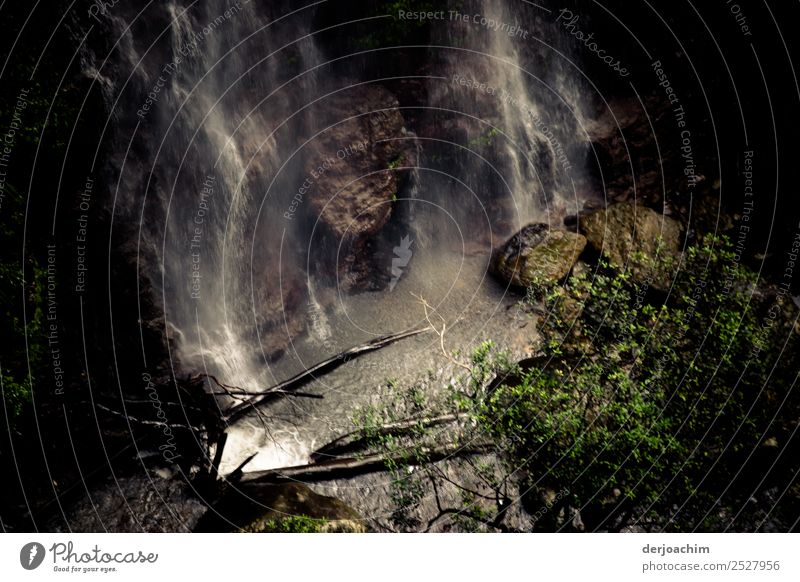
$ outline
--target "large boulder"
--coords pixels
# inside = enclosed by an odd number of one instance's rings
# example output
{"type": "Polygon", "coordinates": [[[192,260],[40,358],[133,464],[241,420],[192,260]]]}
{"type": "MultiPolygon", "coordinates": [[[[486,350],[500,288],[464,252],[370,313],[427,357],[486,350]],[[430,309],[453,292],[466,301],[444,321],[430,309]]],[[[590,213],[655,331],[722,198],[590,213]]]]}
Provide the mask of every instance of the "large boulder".
{"type": "Polygon", "coordinates": [[[368,243],[388,222],[392,213],[393,203],[409,173],[401,168],[416,166],[416,151],[412,137],[407,134],[396,97],[384,87],[373,85],[357,87],[338,93],[326,100],[317,125],[324,129],[308,146],[305,170],[310,187],[307,201],[313,217],[319,220],[328,236],[335,240],[328,246],[339,253],[336,257],[339,284],[348,289],[365,288],[371,275],[371,268],[360,263],[369,259],[368,243]]]}
{"type": "Polygon", "coordinates": [[[262,284],[255,289],[254,298],[258,308],[256,320],[259,333],[250,339],[260,353],[271,362],[281,358],[294,339],[301,335],[306,329],[308,299],[308,284],[306,278],[295,268],[287,264],[276,268],[262,278],[262,284]]]}
{"type": "Polygon", "coordinates": [[[283,484],[270,484],[242,483],[231,489],[201,518],[194,530],[198,532],[220,532],[241,531],[255,533],[282,531],[281,521],[292,518],[304,520],[313,526],[313,531],[326,532],[351,532],[356,533],[366,531],[363,520],[355,510],[336,498],[320,495],[301,483],[292,482],[283,484]]]}
{"type": "Polygon", "coordinates": [[[566,277],[586,246],[586,238],[578,233],[560,230],[551,230],[547,224],[536,223],[525,226],[497,251],[493,260],[494,270],[503,280],[514,286],[527,287],[538,284],[556,282],[566,277]]]}
{"type": "Polygon", "coordinates": [[[605,209],[592,212],[581,216],[578,221],[579,229],[585,236],[590,245],[605,256],[614,267],[629,271],[636,281],[647,284],[654,289],[663,290],[668,289],[680,256],[682,229],[680,223],[649,208],[629,202],[612,204],[605,209]]]}

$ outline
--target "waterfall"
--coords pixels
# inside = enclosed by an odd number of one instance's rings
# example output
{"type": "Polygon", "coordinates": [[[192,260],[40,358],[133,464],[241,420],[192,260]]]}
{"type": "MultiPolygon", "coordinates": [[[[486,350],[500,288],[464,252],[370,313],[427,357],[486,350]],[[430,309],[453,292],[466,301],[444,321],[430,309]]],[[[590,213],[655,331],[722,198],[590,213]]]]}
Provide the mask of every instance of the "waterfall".
{"type": "MultiPolygon", "coordinates": [[[[398,101],[386,87],[370,87],[356,64],[343,76],[329,67],[316,34],[315,7],[300,9],[287,0],[268,2],[170,0],[149,8],[145,26],[123,2],[107,17],[119,42],[106,86],[116,125],[109,166],[115,190],[115,222],[128,225],[138,250],[140,275],[150,281],[162,305],[179,370],[211,373],[227,384],[256,390],[276,383],[306,366],[372,337],[419,323],[407,298],[417,292],[444,300],[455,286],[439,263],[470,244],[487,258],[492,247],[526,223],[536,221],[557,225],[579,202],[586,145],[581,126],[586,107],[579,75],[546,42],[569,54],[555,26],[535,9],[504,0],[450,1],[449,11],[466,16],[432,28],[425,110],[409,127],[387,112],[365,118],[364,106],[383,111],[398,101]],[[396,169],[407,176],[363,225],[358,214],[348,226],[362,233],[352,241],[319,225],[324,211],[347,218],[348,206],[312,205],[308,189],[318,187],[334,200],[353,178],[359,185],[341,196],[370,197],[369,187],[396,187],[387,177],[396,169]],[[340,263],[360,277],[373,276],[375,284],[359,297],[342,287],[340,263]],[[390,139],[374,139],[373,130],[393,132],[390,139]],[[396,141],[406,143],[401,155],[389,150],[396,141]],[[350,117],[355,126],[337,125],[350,117]],[[372,156],[371,167],[359,156],[372,156]],[[510,26],[525,33],[507,34],[510,26]],[[489,24],[504,23],[505,32],[489,24]]],[[[246,452],[263,451],[253,468],[303,462],[317,436],[293,417],[270,426],[269,436],[252,418],[230,434],[224,467],[234,468],[246,452]]],[[[325,405],[347,420],[344,396],[326,395],[325,405]]],[[[308,415],[328,430],[342,419],[327,423],[323,410],[308,415]]],[[[362,383],[381,381],[375,374],[361,374],[362,383]]],[[[317,402],[293,404],[291,415],[317,402]]],[[[391,77],[393,63],[386,60],[383,77],[391,77]]],[[[408,359],[380,364],[386,371],[408,359]]],[[[371,385],[357,391],[370,395],[371,385]]],[[[336,71],[348,70],[344,60],[336,71]]]]}
{"type": "MultiPolygon", "coordinates": [[[[566,212],[577,212],[576,199],[582,198],[583,168],[589,142],[584,128],[588,105],[584,96],[589,93],[577,70],[567,62],[571,55],[570,44],[564,40],[546,7],[526,7],[504,0],[479,0],[470,2],[450,2],[446,15],[449,25],[434,35],[434,58],[440,59],[439,73],[448,80],[435,86],[430,99],[432,106],[459,112],[450,121],[455,142],[486,158],[482,160],[475,155],[463,154],[459,175],[486,206],[501,205],[498,224],[508,221],[510,226],[499,234],[505,235],[529,222],[546,222],[558,227],[566,212]]],[[[465,212],[470,215],[480,215],[482,208],[470,203],[465,212]]],[[[462,208],[460,216],[468,222],[462,208]]]]}
{"type": "Polygon", "coordinates": [[[170,0],[147,15],[147,30],[120,6],[112,21],[123,40],[118,66],[132,77],[117,94],[118,143],[111,165],[119,170],[118,213],[121,220],[134,221],[139,231],[142,275],[149,278],[161,296],[167,320],[177,336],[177,358],[183,367],[218,375],[231,385],[250,386],[269,380],[265,372],[272,348],[262,335],[277,327],[277,315],[261,308],[280,309],[280,295],[294,288],[298,262],[294,249],[297,238],[293,223],[280,219],[288,203],[286,195],[299,172],[299,164],[284,166],[285,156],[295,146],[296,136],[305,133],[306,118],[296,110],[318,90],[314,72],[291,79],[321,62],[313,40],[301,38],[310,33],[311,11],[274,22],[290,11],[284,6],[260,7],[254,2],[212,0],[200,6],[188,1],[170,0]],[[266,185],[275,177],[275,187],[267,194],[266,185]]]}

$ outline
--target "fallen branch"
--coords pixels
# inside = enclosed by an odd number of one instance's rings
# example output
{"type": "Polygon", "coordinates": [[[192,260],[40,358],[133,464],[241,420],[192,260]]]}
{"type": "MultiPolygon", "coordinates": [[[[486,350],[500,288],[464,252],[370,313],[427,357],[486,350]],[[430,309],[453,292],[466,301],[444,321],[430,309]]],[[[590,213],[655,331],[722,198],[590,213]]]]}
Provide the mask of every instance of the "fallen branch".
{"type": "Polygon", "coordinates": [[[318,462],[340,456],[345,453],[351,453],[367,445],[367,432],[371,435],[381,435],[398,434],[415,427],[431,427],[453,422],[460,418],[458,414],[453,413],[434,417],[413,418],[390,423],[375,427],[362,428],[343,435],[328,443],[310,454],[311,461],[318,462]]]}
{"type": "Polygon", "coordinates": [[[209,476],[215,481],[219,473],[219,467],[222,460],[224,448],[226,444],[228,436],[227,433],[223,432],[217,442],[215,453],[209,472],[209,476]]]}
{"type": "Polygon", "coordinates": [[[174,423],[169,423],[162,421],[155,421],[137,418],[128,414],[124,414],[98,403],[94,404],[97,408],[105,411],[134,423],[148,426],[167,427],[171,429],[184,429],[191,430],[198,434],[206,431],[203,428],[186,424],[174,423]]]}
{"type": "Polygon", "coordinates": [[[341,366],[354,357],[377,350],[400,340],[428,331],[431,328],[421,328],[381,337],[344,351],[309,368],[291,378],[272,387],[262,392],[257,392],[231,408],[223,415],[223,421],[228,424],[234,422],[246,413],[249,409],[254,409],[265,401],[273,397],[284,395],[288,392],[292,392],[314,380],[319,376],[329,372],[341,366]]]}
{"type": "MultiPolygon", "coordinates": [[[[388,459],[398,463],[404,463],[409,466],[419,464],[419,460],[409,459],[400,454],[390,455],[375,453],[359,457],[332,459],[311,464],[260,471],[256,471],[244,474],[240,480],[241,483],[277,483],[289,481],[301,481],[305,482],[324,481],[340,478],[347,478],[372,472],[386,471],[386,463],[388,459]]],[[[483,454],[490,452],[494,446],[490,444],[478,445],[467,447],[461,447],[453,446],[438,450],[424,449],[420,452],[426,458],[425,463],[431,463],[450,458],[483,454]]]]}
{"type": "MultiPolygon", "coordinates": [[[[257,396],[265,394],[265,392],[241,390],[237,392],[230,391],[214,392],[210,394],[217,396],[225,395],[238,400],[244,400],[240,396],[257,396]]],[[[284,390],[271,390],[270,394],[280,394],[298,397],[302,397],[314,399],[324,399],[323,395],[304,392],[295,392],[284,390]]]]}

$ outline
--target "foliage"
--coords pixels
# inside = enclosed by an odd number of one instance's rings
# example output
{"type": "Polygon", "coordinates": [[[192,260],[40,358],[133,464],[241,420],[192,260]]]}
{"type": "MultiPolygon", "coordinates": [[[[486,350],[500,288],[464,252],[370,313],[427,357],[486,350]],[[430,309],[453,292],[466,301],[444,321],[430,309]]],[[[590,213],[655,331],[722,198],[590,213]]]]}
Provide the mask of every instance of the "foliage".
{"type": "Polygon", "coordinates": [[[490,147],[494,145],[494,138],[501,133],[497,128],[492,127],[484,133],[473,139],[468,142],[468,148],[473,149],[479,147],[490,147]]]}
{"type": "Polygon", "coordinates": [[[390,497],[395,509],[390,518],[393,524],[400,529],[412,529],[419,526],[419,522],[414,516],[414,511],[422,498],[423,489],[420,477],[421,473],[415,468],[424,468],[428,461],[426,452],[429,447],[428,434],[425,428],[421,423],[413,425],[406,434],[400,435],[380,430],[383,426],[424,412],[427,408],[427,401],[423,392],[418,385],[405,390],[399,390],[396,380],[388,380],[388,388],[394,392],[387,405],[365,407],[358,411],[354,418],[354,424],[362,433],[364,438],[371,448],[382,452],[386,469],[390,476],[390,497]]]}
{"type": "MultiPolygon", "coordinates": [[[[669,516],[667,527],[708,527],[709,512],[742,463],[742,456],[752,451],[769,428],[773,412],[761,387],[790,330],[764,329],[771,311],[789,306],[785,298],[757,299],[754,274],[736,262],[727,240],[710,238],[689,248],[669,297],[657,303],[650,301],[648,281],[634,282],[628,273],[615,272],[602,262],[598,274],[573,276],[564,287],[552,287],[543,299],[548,314],[542,324],[541,366],[531,368],[471,402],[471,411],[481,426],[504,450],[509,467],[524,468],[526,490],[570,488],[572,504],[581,508],[587,525],[594,527],[622,527],[634,517],[642,523],[669,516]]],[[[776,377],[771,390],[782,390],[776,377]]]]}
{"type": "Polygon", "coordinates": [[[393,170],[399,167],[404,161],[404,157],[402,153],[400,154],[399,154],[395,157],[389,162],[388,167],[389,170],[393,170]]]}
{"type": "MultiPolygon", "coordinates": [[[[26,402],[30,401],[33,382],[42,370],[46,348],[45,335],[43,329],[43,305],[45,273],[33,257],[27,257],[27,280],[18,258],[3,261],[0,265],[0,311],[4,323],[0,330],[0,343],[3,347],[0,362],[4,401],[12,429],[26,402]],[[27,322],[23,318],[22,312],[23,304],[26,308],[27,322]]],[[[0,228],[0,245],[9,250],[19,242],[15,240],[16,230],[22,223],[22,198],[11,185],[7,183],[3,209],[10,215],[10,221],[0,228]]]]}
{"type": "MultiPolygon", "coordinates": [[[[458,465],[457,472],[470,476],[470,482],[456,483],[431,456],[432,452],[463,450],[464,446],[482,444],[478,441],[470,442],[471,419],[457,414],[466,396],[460,391],[448,392],[444,402],[431,402],[422,384],[406,389],[400,388],[395,380],[388,380],[389,397],[381,399],[381,404],[364,408],[355,415],[354,423],[368,450],[380,453],[390,477],[389,494],[394,509],[388,527],[396,531],[428,531],[440,518],[449,517],[460,531],[510,531],[503,524],[503,508],[511,504],[507,483],[496,474],[497,465],[468,457],[453,456],[447,461],[458,465]],[[422,501],[426,498],[438,506],[438,514],[424,524],[420,519],[422,501]],[[461,503],[451,507],[439,497],[441,492],[437,483],[448,484],[461,503]],[[434,419],[449,416],[454,421],[436,430],[434,419]],[[491,502],[487,504],[486,490],[492,491],[491,502]],[[402,424],[402,429],[387,429],[402,424]]],[[[512,365],[502,354],[490,354],[493,344],[485,341],[475,352],[468,382],[474,386],[480,386],[491,378],[499,367],[512,365]]],[[[428,372],[427,383],[432,384],[438,381],[432,372],[428,372]]]]}
{"type": "Polygon", "coordinates": [[[318,533],[324,530],[324,528],[328,521],[324,519],[314,518],[304,515],[293,515],[284,517],[257,522],[257,526],[248,528],[245,531],[249,533],[318,533]]]}
{"type": "MultiPolygon", "coordinates": [[[[75,4],[59,0],[50,4],[44,13],[39,12],[29,21],[31,7],[25,3],[9,4],[3,8],[3,30],[7,39],[18,44],[4,71],[0,102],[0,138],[9,149],[4,165],[0,203],[0,313],[4,321],[0,331],[0,364],[3,391],[12,430],[17,428],[17,420],[43,372],[47,341],[43,326],[43,309],[46,275],[41,241],[46,235],[42,225],[45,212],[27,212],[24,194],[31,185],[34,198],[41,184],[31,181],[31,168],[36,158],[39,169],[59,163],[68,142],[73,139],[79,106],[83,99],[80,89],[65,72],[74,49],[71,33],[64,25],[49,40],[40,30],[50,30],[71,6],[75,14],[86,14],[83,0],[75,4]],[[44,43],[49,43],[50,50],[41,53],[44,43]],[[27,228],[27,240],[23,240],[23,230],[27,228]],[[29,50],[18,50],[20,46],[27,46],[29,50]]],[[[66,188],[69,181],[65,178],[61,186],[66,188]]]]}
{"type": "MultiPolygon", "coordinates": [[[[488,468],[471,467],[503,504],[462,485],[462,507],[453,520],[464,529],[475,529],[476,522],[501,527],[509,498],[520,498],[536,529],[570,528],[569,516],[579,514],[586,529],[618,530],[633,523],[650,529],[719,529],[750,496],[754,485],[742,472],[762,442],[776,434],[788,435],[794,422],[791,405],[783,406],[798,365],[789,309],[794,309],[784,292],[756,286],[756,274],[738,263],[727,239],[709,237],[689,247],[679,266],[662,257],[653,261],[649,273],[678,272],[668,295],[651,289],[649,280],[635,280],[630,273],[616,271],[601,259],[596,273],[574,275],[562,286],[543,286],[530,290],[523,302],[545,310],[539,323],[540,341],[537,357],[516,364],[487,341],[473,351],[468,373],[452,396],[452,406],[470,421],[461,424],[474,432],[466,438],[490,441],[505,471],[499,478],[488,468]],[[506,487],[513,478],[519,494],[509,496],[506,487]],[[769,374],[776,364],[788,370],[790,374],[769,374]]],[[[415,465],[412,474],[421,474],[424,458],[415,457],[410,442],[430,444],[430,434],[423,429],[400,442],[394,436],[386,442],[374,441],[385,452],[407,451],[388,466],[396,482],[404,482],[403,465],[415,465]]],[[[394,496],[400,512],[420,502],[421,490],[394,496]]],[[[387,412],[378,419],[361,419],[364,426],[393,417],[387,412]]]]}

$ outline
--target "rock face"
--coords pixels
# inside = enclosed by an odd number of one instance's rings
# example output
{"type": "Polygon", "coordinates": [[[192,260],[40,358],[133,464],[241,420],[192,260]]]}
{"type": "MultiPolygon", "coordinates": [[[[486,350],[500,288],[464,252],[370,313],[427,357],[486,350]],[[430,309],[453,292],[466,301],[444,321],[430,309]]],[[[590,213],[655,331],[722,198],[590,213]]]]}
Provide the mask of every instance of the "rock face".
{"type": "MultiPolygon", "coordinates": [[[[661,174],[659,164],[659,157],[648,120],[636,99],[612,101],[602,117],[590,124],[587,130],[592,141],[592,146],[602,169],[602,181],[597,185],[604,188],[608,199],[615,201],[624,201],[645,198],[654,203],[661,199],[661,174]]],[[[662,106],[658,110],[659,102],[646,103],[654,121],[660,120],[662,106]]]]}
{"type": "Polygon", "coordinates": [[[396,97],[382,86],[360,86],[338,94],[326,101],[322,127],[324,131],[310,143],[305,170],[311,185],[308,197],[309,207],[314,217],[319,219],[336,247],[342,247],[337,266],[340,283],[346,288],[360,288],[369,269],[358,263],[368,257],[367,242],[387,224],[392,213],[392,203],[405,181],[407,172],[396,168],[416,165],[416,151],[411,138],[406,133],[396,97]]]}
{"type": "Polygon", "coordinates": [[[600,252],[616,267],[629,270],[635,280],[660,290],[668,289],[674,272],[673,268],[653,263],[662,259],[676,264],[680,254],[682,229],[680,223],[649,208],[626,202],[611,205],[606,209],[593,212],[579,217],[579,229],[584,234],[590,245],[600,252]]]}
{"type": "Polygon", "coordinates": [[[131,477],[122,477],[93,487],[90,494],[72,505],[67,505],[63,516],[54,517],[46,526],[46,531],[80,533],[106,531],[110,533],[139,532],[155,533],[184,532],[201,518],[205,509],[204,503],[197,499],[189,484],[181,479],[166,479],[153,474],[149,475],[139,474],[131,477]]]}
{"type": "Polygon", "coordinates": [[[602,180],[596,185],[605,192],[608,199],[616,202],[639,200],[644,200],[653,205],[657,205],[663,202],[665,183],[669,190],[687,194],[688,179],[684,174],[680,152],[666,149],[663,142],[660,151],[655,136],[670,135],[674,116],[667,102],[657,98],[644,98],[645,110],[637,98],[612,100],[601,117],[588,125],[587,131],[592,142],[593,151],[602,170],[602,180]]]}
{"type": "Polygon", "coordinates": [[[294,338],[298,336],[304,331],[306,322],[306,307],[308,303],[308,288],[305,280],[298,271],[283,267],[280,273],[273,273],[263,278],[263,283],[255,292],[255,300],[258,307],[256,320],[259,332],[252,340],[258,347],[260,351],[268,361],[274,361],[281,357],[294,338]]]}
{"type": "Polygon", "coordinates": [[[496,254],[493,261],[495,272],[505,281],[515,286],[526,287],[539,283],[557,282],[566,276],[586,246],[586,238],[580,234],[567,231],[550,230],[548,225],[538,223],[526,226],[510,239],[496,254]]]}

